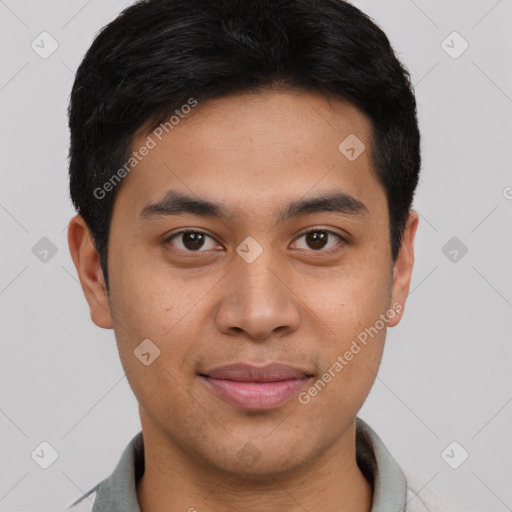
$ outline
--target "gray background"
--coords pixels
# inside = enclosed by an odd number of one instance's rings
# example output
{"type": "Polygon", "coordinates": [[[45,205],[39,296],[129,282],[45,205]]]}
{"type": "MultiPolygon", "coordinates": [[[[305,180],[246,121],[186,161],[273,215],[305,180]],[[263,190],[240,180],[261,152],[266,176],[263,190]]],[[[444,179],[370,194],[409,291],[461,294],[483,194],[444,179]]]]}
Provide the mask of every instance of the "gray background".
{"type": "MultiPolygon", "coordinates": [[[[423,170],[415,206],[421,217],[416,246],[417,258],[405,317],[399,326],[389,330],[382,368],[360,416],[372,425],[407,473],[414,475],[422,492],[429,490],[458,502],[461,510],[499,512],[512,509],[512,346],[510,338],[512,303],[512,187],[511,163],[512,103],[512,1],[360,0],[353,2],[378,22],[411,72],[416,91],[423,142],[423,170]],[[459,463],[463,448],[470,457],[455,470],[444,461],[459,463]],[[460,446],[440,455],[455,440],[460,446]],[[470,47],[458,56],[466,40],[470,47]]],[[[125,445],[140,428],[137,407],[118,360],[113,333],[93,325],[67,248],[66,224],[74,213],[68,196],[67,167],[68,139],[66,109],[74,72],[96,33],[128,3],[119,1],[56,1],[0,0],[1,73],[0,78],[2,181],[0,192],[1,259],[0,276],[1,339],[0,376],[0,511],[56,511],[111,473],[125,445]],[[30,456],[43,440],[49,442],[60,455],[48,469],[42,469],[30,456]],[[30,47],[43,30],[49,32],[60,46],[45,60],[30,47]],[[51,240],[58,252],[44,256],[33,248],[44,236],[51,240]]]]}

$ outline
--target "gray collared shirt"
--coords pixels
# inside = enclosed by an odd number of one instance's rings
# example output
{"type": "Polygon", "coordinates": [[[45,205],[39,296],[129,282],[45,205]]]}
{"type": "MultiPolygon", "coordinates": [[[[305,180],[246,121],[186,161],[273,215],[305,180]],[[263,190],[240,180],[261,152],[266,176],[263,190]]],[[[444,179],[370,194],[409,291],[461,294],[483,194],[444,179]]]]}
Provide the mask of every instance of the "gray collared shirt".
{"type": "MultiPolygon", "coordinates": [[[[356,418],[356,452],[357,462],[363,473],[372,485],[373,489],[373,502],[371,512],[435,512],[431,507],[427,508],[418,495],[408,487],[406,479],[401,469],[377,435],[369,425],[359,418],[356,418]]],[[[144,450],[143,435],[140,431],[128,444],[111,476],[100,482],[92,489],[70,505],[66,510],[70,512],[141,512],[137,499],[136,484],[144,471],[144,450]]]]}

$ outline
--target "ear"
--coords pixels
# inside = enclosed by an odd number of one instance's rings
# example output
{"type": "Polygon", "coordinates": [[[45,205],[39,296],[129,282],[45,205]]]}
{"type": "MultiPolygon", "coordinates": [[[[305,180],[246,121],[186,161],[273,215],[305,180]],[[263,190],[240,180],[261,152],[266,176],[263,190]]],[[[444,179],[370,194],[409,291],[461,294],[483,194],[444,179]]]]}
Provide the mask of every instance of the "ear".
{"type": "Polygon", "coordinates": [[[68,245],[84,294],[89,306],[92,321],[98,326],[107,329],[113,327],[112,318],[104,276],[101,268],[99,256],[95,248],[92,236],[89,229],[84,220],[80,215],[76,215],[70,221],[68,228],[68,245]]]}
{"type": "Polygon", "coordinates": [[[419,216],[414,210],[410,210],[407,222],[403,233],[402,242],[396,261],[393,267],[393,278],[391,298],[391,304],[397,314],[389,321],[388,326],[392,327],[398,324],[402,317],[406,299],[409,292],[411,278],[414,262],[414,240],[419,220],[419,216]]]}

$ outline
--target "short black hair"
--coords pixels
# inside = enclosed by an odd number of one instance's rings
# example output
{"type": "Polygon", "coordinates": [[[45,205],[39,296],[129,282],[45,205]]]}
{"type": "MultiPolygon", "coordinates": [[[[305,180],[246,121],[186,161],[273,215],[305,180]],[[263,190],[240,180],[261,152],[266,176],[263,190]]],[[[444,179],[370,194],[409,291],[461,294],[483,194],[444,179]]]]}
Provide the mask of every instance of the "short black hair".
{"type": "Polygon", "coordinates": [[[199,102],[245,92],[258,92],[277,86],[314,92],[349,101],[370,118],[372,126],[371,155],[376,174],[385,191],[389,210],[391,255],[394,263],[400,248],[404,229],[419,177],[420,163],[420,142],[415,99],[409,73],[396,56],[387,37],[371,18],[344,0],[141,0],[130,6],[98,33],[77,71],[68,108],[70,135],[69,168],[71,200],[90,229],[108,287],[107,251],[114,200],[122,185],[110,187],[106,194],[104,184],[125,174],[118,171],[130,158],[133,140],[145,126],[150,131],[191,100],[199,102]]]}

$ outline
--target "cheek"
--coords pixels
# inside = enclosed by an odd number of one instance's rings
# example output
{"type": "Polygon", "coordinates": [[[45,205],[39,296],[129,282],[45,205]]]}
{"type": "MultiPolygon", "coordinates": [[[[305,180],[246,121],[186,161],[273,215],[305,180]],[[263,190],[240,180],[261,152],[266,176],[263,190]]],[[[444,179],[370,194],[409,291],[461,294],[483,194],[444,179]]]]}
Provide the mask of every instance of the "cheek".
{"type": "Polygon", "coordinates": [[[155,272],[129,272],[119,287],[113,286],[112,291],[116,308],[115,336],[122,365],[130,385],[139,403],[148,413],[170,409],[174,411],[187,406],[188,396],[184,391],[188,387],[187,377],[183,370],[188,354],[193,348],[194,340],[198,340],[197,327],[203,324],[198,320],[201,310],[198,304],[201,294],[184,291],[186,287],[176,286],[176,280],[167,279],[155,272]]]}
{"type": "Polygon", "coordinates": [[[159,384],[156,380],[155,369],[160,368],[161,376],[157,379],[165,379],[160,385],[169,386],[163,368],[174,374],[180,369],[190,344],[189,340],[196,340],[195,329],[202,324],[198,317],[202,314],[201,303],[201,287],[186,282],[171,275],[169,267],[159,269],[146,265],[137,265],[131,260],[124,264],[120,264],[113,269],[111,284],[112,310],[114,321],[114,330],[120,356],[125,371],[130,372],[134,385],[140,379],[151,382],[153,389],[159,384]],[[137,355],[149,353],[144,359],[155,360],[147,368],[137,355]],[[147,351],[144,345],[139,349],[143,340],[150,340],[147,351]]]}
{"type": "Polygon", "coordinates": [[[353,408],[357,411],[373,384],[383,352],[386,330],[395,313],[390,314],[390,279],[385,265],[376,257],[366,257],[358,260],[358,264],[348,265],[346,270],[341,269],[337,278],[326,281],[313,302],[316,315],[320,322],[326,326],[328,335],[318,340],[324,355],[324,373],[319,377],[326,385],[319,383],[316,391],[312,390],[313,395],[318,394],[318,402],[325,400],[340,407],[353,408]]]}
{"type": "Polygon", "coordinates": [[[370,301],[364,311],[354,307],[344,309],[337,322],[331,329],[335,335],[331,338],[320,341],[323,354],[323,365],[319,374],[299,398],[302,404],[312,408],[310,412],[311,417],[319,418],[324,417],[326,422],[339,422],[356,415],[364,402],[375,380],[382,356],[385,341],[386,325],[379,317],[384,309],[374,307],[374,302],[370,301]],[[375,314],[370,313],[371,308],[375,314]]]}
{"type": "MultiPolygon", "coordinates": [[[[341,350],[345,344],[367,328],[374,325],[379,318],[389,307],[391,289],[389,275],[385,268],[375,262],[364,264],[361,260],[357,263],[335,271],[337,274],[326,280],[314,297],[309,291],[311,309],[315,309],[318,318],[325,323],[334,339],[338,341],[336,348],[341,350]]],[[[315,288],[309,286],[310,291],[315,288]]]]}
{"type": "Polygon", "coordinates": [[[167,343],[167,339],[186,325],[188,319],[196,316],[201,310],[201,299],[210,284],[191,275],[186,276],[181,272],[173,268],[161,258],[150,261],[147,255],[142,253],[138,255],[134,252],[128,258],[126,254],[118,258],[118,265],[112,269],[112,293],[115,297],[114,303],[116,320],[120,323],[129,325],[131,330],[134,334],[167,343]]]}

